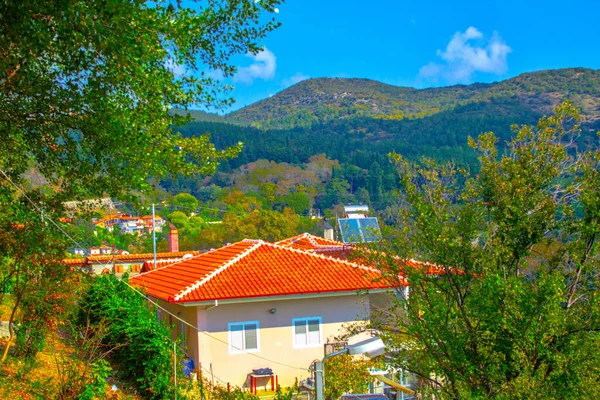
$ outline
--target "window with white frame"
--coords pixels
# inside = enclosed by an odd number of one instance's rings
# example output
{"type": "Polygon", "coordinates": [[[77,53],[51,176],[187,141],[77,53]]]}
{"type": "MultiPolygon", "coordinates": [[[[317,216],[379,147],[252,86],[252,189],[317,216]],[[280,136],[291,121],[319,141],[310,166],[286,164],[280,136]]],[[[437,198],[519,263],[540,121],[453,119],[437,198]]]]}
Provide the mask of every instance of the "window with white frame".
{"type": "Polygon", "coordinates": [[[228,324],[229,336],[229,350],[230,354],[249,352],[255,352],[259,351],[259,321],[246,321],[244,322],[234,322],[228,324]]]}
{"type": "Polygon", "coordinates": [[[305,318],[296,318],[292,320],[293,324],[294,348],[315,347],[322,345],[322,338],[321,325],[322,321],[321,317],[309,317],[305,318]]]}

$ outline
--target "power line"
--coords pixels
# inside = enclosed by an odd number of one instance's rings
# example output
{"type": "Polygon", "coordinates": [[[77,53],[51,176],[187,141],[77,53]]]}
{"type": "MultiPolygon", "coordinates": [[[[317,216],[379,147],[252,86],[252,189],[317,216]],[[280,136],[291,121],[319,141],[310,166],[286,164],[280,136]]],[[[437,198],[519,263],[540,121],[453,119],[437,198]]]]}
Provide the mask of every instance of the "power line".
{"type": "Polygon", "coordinates": [[[198,328],[174,314],[169,311],[152,300],[146,297],[146,295],[139,291],[134,287],[127,282],[121,281],[137,293],[141,295],[145,298],[152,304],[166,313],[171,316],[189,326],[198,332],[203,334],[207,336],[212,339],[227,345],[237,350],[272,363],[284,366],[290,368],[308,371],[308,369],[295,366],[289,364],[283,363],[260,356],[259,355],[237,347],[224,340],[215,337],[204,331],[199,330],[198,328]]]}
{"type": "MultiPolygon", "coordinates": [[[[147,295],[141,292],[124,280],[121,280],[126,286],[155,306],[179,321],[190,327],[196,331],[203,334],[212,339],[215,340],[242,352],[266,361],[283,366],[304,371],[308,371],[308,368],[303,368],[280,362],[263,357],[259,355],[237,347],[224,340],[215,337],[191,324],[185,320],[167,310],[156,302],[148,298],[147,295]]],[[[37,211],[42,212],[42,211],[27,195],[20,187],[13,182],[3,170],[0,170],[0,172],[18,191],[22,193],[27,200],[32,204],[37,211]]],[[[54,225],[76,245],[82,247],[80,243],[73,238],[54,221],[49,217],[45,217],[54,225]]],[[[110,263],[110,259],[105,265],[106,268],[110,263]]]]}
{"type": "MultiPolygon", "coordinates": [[[[43,209],[42,209],[36,204],[31,199],[19,186],[18,187],[2,169],[0,172],[19,192],[23,194],[23,195],[31,204],[38,212],[43,213],[43,209]]],[[[53,220],[50,217],[46,216],[46,219],[50,221],[54,225],[75,244],[81,247],[81,245],[74,239],[60,226],[53,220]]]]}

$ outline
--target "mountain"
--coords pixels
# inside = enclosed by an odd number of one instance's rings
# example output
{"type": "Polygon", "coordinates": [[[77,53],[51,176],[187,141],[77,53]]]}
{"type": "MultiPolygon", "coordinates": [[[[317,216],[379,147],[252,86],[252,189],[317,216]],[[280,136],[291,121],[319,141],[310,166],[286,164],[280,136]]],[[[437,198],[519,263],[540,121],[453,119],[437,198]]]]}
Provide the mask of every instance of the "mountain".
{"type": "Polygon", "coordinates": [[[528,73],[502,82],[420,90],[396,87],[365,79],[314,79],[297,84],[270,98],[211,121],[206,121],[207,115],[198,114],[201,119],[177,128],[183,136],[195,136],[209,132],[217,149],[243,142],[243,150],[237,157],[221,164],[213,177],[167,179],[160,182],[162,187],[172,193],[186,191],[202,199],[214,192],[212,184],[222,188],[235,187],[246,190],[265,182],[276,183],[283,196],[290,187],[303,186],[314,194],[314,207],[323,210],[332,209],[336,204],[367,203],[377,210],[383,210],[397,203],[398,175],[394,165],[389,161],[388,153],[395,152],[414,162],[426,157],[439,162],[451,161],[474,172],[478,169],[477,155],[467,144],[467,138],[491,131],[497,135],[501,147],[514,135],[511,126],[515,124],[535,124],[542,115],[549,114],[554,105],[567,97],[579,105],[586,119],[576,143],[580,150],[598,148],[599,142],[596,133],[600,128],[600,71],[579,68],[528,73]],[[331,165],[331,173],[328,179],[314,183],[307,178],[316,164],[331,165]]]}
{"type": "Polygon", "coordinates": [[[257,127],[271,129],[282,129],[311,126],[341,119],[368,118],[395,120],[422,118],[470,104],[495,101],[517,103],[537,114],[549,113],[554,105],[566,98],[570,98],[581,107],[589,122],[600,120],[600,70],[580,68],[569,68],[528,73],[500,82],[487,84],[479,83],[436,88],[420,89],[398,87],[367,79],[320,78],[303,81],[284,90],[273,96],[226,115],[222,120],[234,123],[245,123],[257,127]]]}

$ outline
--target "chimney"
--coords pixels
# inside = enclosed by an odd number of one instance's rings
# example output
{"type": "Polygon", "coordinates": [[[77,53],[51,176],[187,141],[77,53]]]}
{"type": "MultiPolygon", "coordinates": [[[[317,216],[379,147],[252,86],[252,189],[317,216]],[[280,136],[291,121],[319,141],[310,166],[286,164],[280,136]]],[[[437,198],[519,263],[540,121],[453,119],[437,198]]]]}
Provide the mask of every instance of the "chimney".
{"type": "Polygon", "coordinates": [[[178,235],[178,231],[175,225],[171,223],[169,225],[170,232],[169,233],[169,251],[172,252],[179,252],[178,235]]]}

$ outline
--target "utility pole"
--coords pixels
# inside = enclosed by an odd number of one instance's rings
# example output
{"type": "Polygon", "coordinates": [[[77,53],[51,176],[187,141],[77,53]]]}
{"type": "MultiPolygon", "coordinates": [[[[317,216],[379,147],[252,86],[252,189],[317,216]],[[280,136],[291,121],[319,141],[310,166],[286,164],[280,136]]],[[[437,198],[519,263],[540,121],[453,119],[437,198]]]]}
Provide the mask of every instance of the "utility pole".
{"type": "Polygon", "coordinates": [[[174,353],[173,351],[174,359],[174,367],[173,365],[174,371],[174,388],[175,400],[177,400],[177,355],[177,351],[176,346],[177,346],[176,342],[173,343],[174,353]]]}
{"type": "Polygon", "coordinates": [[[155,205],[153,202],[152,207],[152,225],[153,241],[153,245],[154,265],[154,269],[156,269],[156,263],[157,265],[156,257],[157,259],[156,252],[156,238],[155,219],[155,205]]]}

